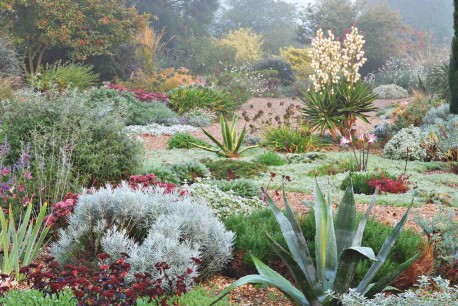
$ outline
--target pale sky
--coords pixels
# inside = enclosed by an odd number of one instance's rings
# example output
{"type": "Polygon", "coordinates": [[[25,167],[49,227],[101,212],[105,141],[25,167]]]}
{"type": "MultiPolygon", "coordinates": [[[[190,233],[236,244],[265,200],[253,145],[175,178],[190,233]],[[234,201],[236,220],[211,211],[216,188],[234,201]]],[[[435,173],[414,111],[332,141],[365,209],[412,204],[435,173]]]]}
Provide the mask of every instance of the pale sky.
{"type": "Polygon", "coordinates": [[[315,0],[283,0],[286,2],[295,3],[303,5],[305,5],[314,1],[315,0]]]}

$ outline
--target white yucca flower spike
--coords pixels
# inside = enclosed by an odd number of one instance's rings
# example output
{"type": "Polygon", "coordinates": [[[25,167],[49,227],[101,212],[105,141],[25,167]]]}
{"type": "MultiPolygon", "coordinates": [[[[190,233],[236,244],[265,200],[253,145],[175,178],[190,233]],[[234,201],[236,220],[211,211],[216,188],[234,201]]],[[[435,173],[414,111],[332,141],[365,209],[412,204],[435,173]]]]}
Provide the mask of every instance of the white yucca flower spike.
{"type": "Polygon", "coordinates": [[[333,84],[337,84],[342,77],[352,85],[362,78],[358,71],[367,60],[364,56],[363,46],[365,42],[362,36],[356,27],[352,27],[351,32],[346,34],[345,38],[342,44],[338,41],[330,30],[328,32],[328,37],[325,37],[322,29],[319,29],[315,38],[312,42],[312,46],[309,52],[312,59],[311,66],[315,73],[309,76],[315,91],[320,92],[330,87],[333,93],[333,84]]]}

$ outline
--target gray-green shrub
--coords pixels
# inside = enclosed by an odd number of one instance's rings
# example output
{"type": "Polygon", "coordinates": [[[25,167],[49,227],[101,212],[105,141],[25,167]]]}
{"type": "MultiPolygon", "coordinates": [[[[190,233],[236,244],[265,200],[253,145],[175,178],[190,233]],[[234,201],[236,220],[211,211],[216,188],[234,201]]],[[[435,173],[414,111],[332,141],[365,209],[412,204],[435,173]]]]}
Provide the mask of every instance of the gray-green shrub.
{"type": "Polygon", "coordinates": [[[430,109],[423,119],[423,124],[427,125],[431,125],[435,123],[438,119],[444,120],[448,120],[447,119],[450,113],[450,105],[446,103],[442,105],[435,108],[430,109]]]}
{"type": "MultiPolygon", "coordinates": [[[[67,153],[65,162],[72,165],[73,184],[78,185],[104,184],[108,182],[116,183],[139,170],[143,156],[141,144],[128,136],[124,130],[125,126],[125,119],[112,103],[93,105],[89,93],[71,90],[64,93],[51,92],[42,94],[29,91],[23,92],[10,101],[3,101],[0,105],[0,120],[2,124],[0,131],[1,139],[7,138],[11,148],[11,153],[8,158],[9,161],[17,160],[22,145],[30,143],[34,150],[34,139],[41,138],[53,143],[53,147],[44,146],[41,152],[46,158],[52,158],[55,154],[45,154],[52,149],[63,150],[67,153]]],[[[48,168],[44,170],[53,173],[53,169],[48,168]]]]}
{"type": "Polygon", "coordinates": [[[387,158],[397,160],[405,160],[408,154],[409,160],[423,160],[427,157],[427,153],[425,148],[421,144],[422,133],[420,128],[412,126],[402,129],[391,138],[387,143],[384,148],[383,154],[387,158]],[[407,153],[407,149],[409,149],[409,153],[407,153]]]}
{"type": "Polygon", "coordinates": [[[380,99],[397,99],[408,98],[409,94],[407,90],[397,85],[393,84],[388,84],[390,85],[383,85],[376,87],[373,91],[378,97],[380,99]]]}
{"type": "Polygon", "coordinates": [[[458,115],[451,115],[445,120],[437,119],[434,124],[426,126],[423,135],[424,141],[422,145],[428,148],[428,154],[431,159],[437,160],[458,161],[458,115]]]}
{"type": "Polygon", "coordinates": [[[260,189],[258,185],[252,180],[241,178],[233,180],[220,180],[216,182],[216,186],[223,191],[227,191],[232,190],[236,194],[242,197],[247,198],[258,197],[260,194],[260,189]]]}
{"type": "Polygon", "coordinates": [[[196,147],[192,144],[194,144],[211,147],[211,145],[207,142],[203,140],[197,138],[189,134],[183,133],[178,133],[173,135],[168,139],[167,144],[167,149],[191,149],[196,147]]]}
{"type": "Polygon", "coordinates": [[[126,92],[120,93],[116,90],[104,88],[99,88],[91,92],[91,98],[94,103],[105,104],[114,104],[122,112],[124,112],[126,120],[125,125],[146,125],[152,123],[162,124],[168,126],[179,124],[180,120],[178,114],[173,111],[162,103],[150,103],[138,101],[132,93],[126,92]]]}
{"type": "Polygon", "coordinates": [[[153,265],[159,262],[166,262],[170,264],[169,276],[175,277],[184,273],[191,267],[192,257],[199,257],[203,263],[188,274],[192,277],[200,274],[208,275],[222,268],[231,257],[234,234],[226,230],[222,222],[214,216],[205,202],[195,200],[187,195],[182,195],[172,192],[167,194],[163,188],[155,187],[133,189],[123,182],[119,187],[114,188],[109,185],[103,188],[83,192],[80,196],[75,210],[68,218],[68,228],[59,230],[60,239],[51,245],[51,252],[60,263],[74,263],[83,260],[95,263],[99,252],[106,252],[116,259],[122,251],[130,255],[128,262],[132,265],[128,279],[135,273],[150,273],[156,277],[158,272],[153,265]]]}
{"type": "Polygon", "coordinates": [[[209,170],[203,163],[192,161],[187,162],[176,164],[170,166],[171,171],[176,175],[179,180],[183,183],[186,181],[191,184],[195,182],[197,178],[204,178],[210,174],[209,170]]]}

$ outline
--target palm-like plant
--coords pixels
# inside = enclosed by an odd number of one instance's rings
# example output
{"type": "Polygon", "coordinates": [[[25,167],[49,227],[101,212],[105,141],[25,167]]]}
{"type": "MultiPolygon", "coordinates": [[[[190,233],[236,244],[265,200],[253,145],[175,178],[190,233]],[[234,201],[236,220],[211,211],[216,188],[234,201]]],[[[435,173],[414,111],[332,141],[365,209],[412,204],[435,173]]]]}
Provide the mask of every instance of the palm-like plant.
{"type": "Polygon", "coordinates": [[[222,133],[223,142],[218,141],[214,136],[204,129],[201,129],[204,133],[218,148],[211,148],[192,143],[194,146],[210,152],[213,152],[220,156],[228,158],[238,157],[241,153],[249,149],[254,148],[258,146],[252,146],[246,147],[242,149],[241,146],[244,141],[247,131],[245,126],[239,136],[237,133],[237,125],[238,119],[236,115],[234,115],[231,124],[229,124],[227,119],[220,115],[221,134],[222,133]]]}
{"type": "Polygon", "coordinates": [[[343,126],[344,117],[339,111],[336,95],[328,91],[323,92],[311,91],[307,91],[304,96],[303,101],[305,105],[303,112],[308,124],[315,130],[319,129],[322,135],[327,129],[335,139],[336,137],[336,131],[343,126]]]}
{"type": "Polygon", "coordinates": [[[371,211],[375,204],[376,192],[369,207],[356,230],[356,210],[353,190],[353,186],[349,186],[339,206],[335,221],[332,214],[332,204],[330,196],[326,200],[317,183],[315,198],[315,204],[316,236],[315,240],[316,252],[316,268],[310,255],[307,244],[283,191],[283,195],[286,207],[286,215],[277,207],[270,197],[266,199],[277,220],[289,248],[289,252],[268,236],[274,251],[280,257],[295,281],[296,287],[282,276],[257,259],[253,258],[259,275],[251,275],[240,278],[217,296],[215,303],[236,287],[250,283],[262,284],[275,287],[283,293],[293,304],[304,306],[333,305],[337,302],[326,292],[330,290],[338,294],[348,293],[357,266],[361,259],[368,258],[374,262],[355,290],[359,293],[371,297],[385,288],[416,260],[419,254],[402,264],[398,268],[375,283],[371,283],[387,257],[407,219],[410,209],[405,213],[400,222],[396,225],[376,256],[371,248],[361,246],[364,230],[371,211]]]}
{"type": "Polygon", "coordinates": [[[303,112],[308,122],[315,130],[319,129],[322,134],[327,129],[335,139],[336,133],[338,129],[342,135],[346,136],[350,135],[354,123],[358,118],[369,124],[367,113],[377,110],[372,103],[377,97],[364,82],[359,81],[351,85],[346,81],[342,81],[334,88],[334,92],[329,90],[322,92],[311,91],[306,93],[303,100],[305,105],[303,112]]]}

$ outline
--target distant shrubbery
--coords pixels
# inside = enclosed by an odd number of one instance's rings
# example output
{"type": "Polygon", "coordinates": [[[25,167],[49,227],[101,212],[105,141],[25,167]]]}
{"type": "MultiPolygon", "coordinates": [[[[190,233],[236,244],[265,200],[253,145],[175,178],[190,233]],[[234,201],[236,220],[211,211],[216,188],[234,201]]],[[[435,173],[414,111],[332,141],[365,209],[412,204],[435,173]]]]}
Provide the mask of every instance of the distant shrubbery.
{"type": "Polygon", "coordinates": [[[56,63],[58,64],[48,65],[44,67],[39,66],[37,74],[31,77],[31,85],[39,90],[45,91],[47,90],[54,89],[60,91],[70,88],[76,88],[80,90],[84,90],[97,84],[98,80],[98,76],[92,72],[92,67],[79,64],[69,63],[64,64],[56,63]]]}
{"type": "Polygon", "coordinates": [[[408,98],[409,94],[407,90],[397,85],[393,84],[389,85],[383,85],[376,87],[373,91],[377,96],[380,99],[397,99],[408,98]]]}
{"type": "Polygon", "coordinates": [[[65,93],[38,94],[26,91],[11,101],[4,101],[1,105],[2,137],[7,137],[11,147],[10,161],[17,159],[22,146],[30,143],[32,147],[32,161],[34,174],[44,180],[49,180],[49,186],[59,185],[59,176],[63,173],[63,169],[67,169],[64,173],[69,172],[70,180],[75,187],[103,184],[107,182],[117,182],[137,171],[141,163],[142,151],[140,144],[131,138],[124,132],[125,118],[115,105],[107,99],[104,103],[94,105],[91,94],[72,91],[65,93]]]}

